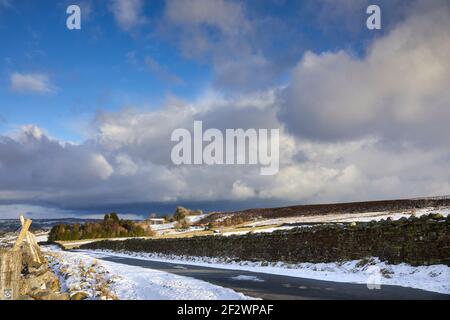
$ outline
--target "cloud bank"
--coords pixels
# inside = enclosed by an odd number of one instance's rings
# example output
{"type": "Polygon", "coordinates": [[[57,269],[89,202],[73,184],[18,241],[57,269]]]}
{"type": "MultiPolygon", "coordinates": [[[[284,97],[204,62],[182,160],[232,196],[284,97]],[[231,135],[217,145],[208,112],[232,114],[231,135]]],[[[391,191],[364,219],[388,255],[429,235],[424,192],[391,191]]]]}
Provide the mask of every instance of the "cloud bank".
{"type": "MultiPolygon", "coordinates": [[[[304,53],[290,72],[290,78],[281,86],[268,81],[277,71],[272,68],[272,62],[246,42],[254,32],[254,24],[239,2],[190,0],[186,1],[168,1],[164,19],[180,30],[178,43],[188,55],[212,55],[216,86],[191,103],[169,98],[160,109],[126,108],[113,112],[100,111],[92,123],[89,136],[83,143],[75,144],[51,138],[40,128],[30,125],[0,137],[0,201],[40,201],[68,208],[125,203],[242,200],[251,200],[255,204],[273,200],[278,203],[323,202],[410,197],[450,193],[450,153],[449,142],[450,96],[448,88],[450,81],[450,9],[446,6],[416,12],[371,43],[362,55],[357,55],[348,50],[304,53]],[[170,162],[171,134],[175,128],[191,129],[194,120],[202,120],[206,128],[280,128],[280,172],[275,176],[260,176],[258,166],[175,166],[170,162]],[[218,43],[203,34],[211,30],[217,33],[218,43]],[[237,87],[249,83],[258,83],[242,91],[237,87]],[[223,94],[222,88],[232,89],[233,94],[223,94]],[[231,51],[232,58],[225,57],[231,51]]],[[[142,17],[140,0],[125,5],[122,1],[114,1],[117,22],[126,30],[131,30],[142,17]]],[[[17,74],[11,81],[11,88],[20,91],[48,92],[48,78],[17,74]]],[[[149,59],[146,64],[156,72],[162,70],[149,59]]]]}
{"type": "Polygon", "coordinates": [[[373,135],[388,141],[419,143],[423,145],[444,147],[448,145],[449,128],[446,124],[450,118],[450,93],[447,89],[450,78],[450,22],[448,12],[437,11],[426,15],[413,17],[383,38],[376,41],[368,48],[367,53],[363,58],[355,57],[344,51],[315,54],[308,51],[293,71],[291,83],[286,93],[286,101],[280,113],[280,118],[291,132],[299,136],[321,141],[330,141],[345,140],[373,135]]]}

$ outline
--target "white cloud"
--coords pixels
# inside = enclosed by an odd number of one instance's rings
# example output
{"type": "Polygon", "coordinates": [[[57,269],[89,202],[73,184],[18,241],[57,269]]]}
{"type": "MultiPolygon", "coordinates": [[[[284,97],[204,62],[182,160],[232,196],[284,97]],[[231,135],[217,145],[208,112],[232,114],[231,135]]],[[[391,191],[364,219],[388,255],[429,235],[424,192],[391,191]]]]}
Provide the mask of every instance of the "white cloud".
{"type": "Polygon", "coordinates": [[[127,176],[136,174],[137,173],[139,168],[138,166],[128,155],[124,154],[118,154],[115,159],[116,161],[117,172],[121,175],[127,176]]]}
{"type": "Polygon", "coordinates": [[[18,138],[22,140],[25,139],[29,140],[30,138],[38,141],[42,139],[43,138],[45,134],[44,130],[34,125],[25,125],[21,127],[18,138]]]}
{"type": "Polygon", "coordinates": [[[195,27],[204,26],[215,27],[223,33],[229,35],[233,35],[248,31],[249,26],[245,18],[242,5],[239,3],[223,0],[186,0],[182,1],[172,0],[167,0],[165,14],[168,20],[176,24],[187,27],[195,27]]]}
{"type": "Polygon", "coordinates": [[[434,145],[448,143],[447,138],[450,134],[450,128],[447,124],[450,117],[448,82],[450,84],[450,27],[449,10],[436,10],[425,14],[412,16],[387,35],[374,41],[363,58],[356,57],[344,51],[315,54],[308,51],[293,72],[291,84],[286,91],[286,101],[280,114],[280,119],[286,123],[291,132],[301,137],[325,141],[348,140],[374,135],[389,141],[399,141],[434,145]]]}
{"type": "Polygon", "coordinates": [[[124,31],[130,31],[146,22],[146,18],[143,14],[143,0],[113,0],[110,8],[113,13],[117,23],[124,31]]]}
{"type": "Polygon", "coordinates": [[[127,109],[115,112],[100,114],[94,125],[97,133],[81,145],[73,145],[50,139],[40,128],[25,126],[17,137],[0,137],[0,199],[19,200],[31,199],[55,203],[64,207],[73,207],[140,202],[240,200],[260,201],[279,200],[290,202],[320,202],[404,197],[450,193],[448,166],[450,155],[449,149],[424,151],[420,146],[399,147],[393,152],[377,138],[366,138],[345,142],[316,143],[300,139],[287,133],[276,117],[277,103],[276,96],[277,90],[235,99],[225,99],[211,93],[193,104],[174,103],[156,111],[142,111],[127,109]],[[226,128],[250,127],[261,128],[281,127],[280,140],[280,172],[274,176],[260,176],[258,166],[173,166],[170,160],[170,134],[174,128],[192,128],[194,119],[202,119],[205,127],[226,128]]]}
{"type": "Polygon", "coordinates": [[[280,79],[291,65],[297,61],[292,53],[299,45],[288,38],[293,35],[288,31],[295,29],[289,27],[281,18],[274,15],[268,16],[255,9],[252,2],[228,0],[187,0],[183,1],[169,0],[166,4],[164,15],[159,22],[156,34],[174,43],[180,48],[182,54],[189,59],[196,59],[202,63],[207,61],[212,65],[215,78],[213,82],[214,87],[226,92],[237,93],[249,92],[267,89],[280,83],[280,79]],[[274,50],[274,44],[286,41],[291,41],[289,48],[285,48],[281,51],[274,50]]]}
{"type": "Polygon", "coordinates": [[[216,74],[215,85],[222,88],[230,89],[234,92],[251,91],[267,87],[273,84],[276,73],[276,67],[271,61],[260,55],[244,55],[236,59],[226,59],[217,63],[216,64],[214,69],[216,74]]]}
{"type": "Polygon", "coordinates": [[[55,92],[55,87],[51,83],[48,75],[40,73],[31,73],[27,74],[15,72],[11,74],[10,79],[10,89],[15,92],[24,93],[29,93],[46,94],[55,92]]]}
{"type": "Polygon", "coordinates": [[[250,198],[255,197],[256,194],[254,190],[243,183],[239,180],[238,180],[233,183],[231,192],[234,198],[239,199],[246,199],[250,198]]]}
{"type": "Polygon", "coordinates": [[[103,180],[106,180],[113,174],[114,170],[108,162],[104,157],[103,155],[99,154],[93,154],[90,160],[90,164],[98,177],[103,180]]]}

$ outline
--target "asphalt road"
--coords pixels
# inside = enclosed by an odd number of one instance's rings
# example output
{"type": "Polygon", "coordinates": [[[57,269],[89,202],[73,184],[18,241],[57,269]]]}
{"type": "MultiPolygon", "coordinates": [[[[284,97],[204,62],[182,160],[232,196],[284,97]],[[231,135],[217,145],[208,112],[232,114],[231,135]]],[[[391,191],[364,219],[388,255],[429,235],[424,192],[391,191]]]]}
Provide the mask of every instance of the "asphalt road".
{"type": "Polygon", "coordinates": [[[450,300],[450,295],[446,295],[422,290],[403,287],[382,285],[380,290],[369,290],[365,284],[352,284],[277,275],[245,271],[213,268],[174,263],[161,262],[119,257],[106,254],[98,259],[129,265],[153,269],[202,280],[220,286],[232,289],[252,297],[266,299],[336,299],[344,300],[354,299],[441,299],[450,300]]]}

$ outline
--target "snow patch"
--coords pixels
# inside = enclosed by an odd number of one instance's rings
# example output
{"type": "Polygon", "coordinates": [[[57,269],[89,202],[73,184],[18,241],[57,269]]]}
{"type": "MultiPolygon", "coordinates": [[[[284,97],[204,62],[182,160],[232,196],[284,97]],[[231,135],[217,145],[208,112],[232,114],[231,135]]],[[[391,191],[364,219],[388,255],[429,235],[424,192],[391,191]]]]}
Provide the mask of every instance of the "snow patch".
{"type": "Polygon", "coordinates": [[[243,281],[250,281],[259,282],[263,282],[265,281],[255,276],[245,275],[239,275],[231,278],[232,280],[243,281]]]}

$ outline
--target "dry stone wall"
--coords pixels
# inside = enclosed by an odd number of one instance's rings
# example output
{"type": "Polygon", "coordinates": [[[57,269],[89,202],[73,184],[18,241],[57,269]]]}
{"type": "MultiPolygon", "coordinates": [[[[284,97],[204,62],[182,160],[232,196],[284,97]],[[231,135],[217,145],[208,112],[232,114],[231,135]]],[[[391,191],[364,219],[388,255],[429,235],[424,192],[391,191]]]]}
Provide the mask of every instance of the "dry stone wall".
{"type": "Polygon", "coordinates": [[[103,241],[82,245],[86,249],[107,249],[193,256],[226,257],[242,260],[267,261],[271,262],[282,261],[290,263],[311,262],[327,262],[351,260],[374,256],[378,257],[382,260],[395,264],[404,262],[413,265],[420,265],[443,264],[450,266],[450,218],[445,218],[438,214],[432,214],[428,216],[405,218],[395,221],[388,220],[377,222],[324,225],[299,228],[268,233],[249,234],[238,236],[207,236],[187,238],[159,239],[132,239],[124,241],[103,241]]]}

